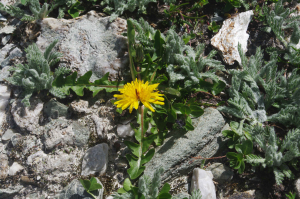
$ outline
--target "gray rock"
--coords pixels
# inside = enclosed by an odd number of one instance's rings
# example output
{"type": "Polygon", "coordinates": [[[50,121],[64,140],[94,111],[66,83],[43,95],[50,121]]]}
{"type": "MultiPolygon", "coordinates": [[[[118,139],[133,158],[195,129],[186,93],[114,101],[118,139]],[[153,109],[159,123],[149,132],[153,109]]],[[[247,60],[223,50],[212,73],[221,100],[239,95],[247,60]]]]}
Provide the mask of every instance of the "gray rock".
{"type": "MultiPolygon", "coordinates": [[[[12,34],[16,28],[16,27],[8,25],[9,26],[6,26],[0,29],[0,34],[12,34]]],[[[5,45],[4,43],[3,45],[5,45]]]]}
{"type": "Polygon", "coordinates": [[[2,139],[3,141],[7,141],[11,139],[15,133],[18,133],[13,129],[9,129],[3,134],[2,139]]]}
{"type": "MultiPolygon", "coordinates": [[[[10,99],[10,95],[11,91],[7,85],[4,85],[0,84],[0,127],[2,126],[5,121],[6,123],[6,108],[8,104],[10,99]]],[[[4,133],[1,127],[0,129],[0,134],[2,134],[4,133]]]]}
{"type": "MultiPolygon", "coordinates": [[[[9,168],[8,162],[8,158],[7,155],[3,154],[0,154],[0,179],[5,179],[7,177],[9,168]]],[[[1,193],[1,190],[0,192],[1,193]]],[[[0,195],[1,197],[1,194],[0,195]]]]}
{"type": "MultiPolygon", "coordinates": [[[[2,48],[1,50],[0,55],[0,67],[4,67],[9,66],[10,60],[14,58],[21,57],[23,56],[23,52],[18,48],[13,45],[10,45],[8,46],[12,48],[9,48],[9,50],[11,50],[14,46],[15,48],[11,51],[9,51],[10,52],[6,51],[2,52],[2,48]],[[1,59],[3,56],[3,54],[5,55],[4,58],[5,59],[1,59]],[[5,54],[5,52],[7,52],[7,53],[5,54]],[[9,54],[8,56],[7,54],[8,54],[9,54]]],[[[7,49],[5,48],[7,45],[3,48],[7,49]]]]}
{"type": "Polygon", "coordinates": [[[61,119],[57,119],[53,120],[44,127],[40,127],[32,133],[43,133],[43,137],[44,139],[43,141],[45,146],[47,150],[50,150],[54,148],[58,144],[63,146],[66,145],[82,147],[87,143],[90,133],[90,132],[88,128],[83,126],[79,123],[76,121],[61,119]]]}
{"type": "Polygon", "coordinates": [[[16,194],[20,192],[19,191],[24,187],[20,185],[16,185],[18,186],[13,186],[6,189],[0,189],[0,199],[7,199],[7,198],[16,194]]]}
{"type": "Polygon", "coordinates": [[[11,138],[11,142],[14,147],[15,147],[19,144],[21,143],[22,139],[22,135],[18,133],[15,133],[11,138]]]}
{"type": "Polygon", "coordinates": [[[67,117],[68,109],[69,108],[65,105],[59,102],[54,99],[52,99],[44,105],[44,109],[43,110],[45,114],[49,117],[54,118],[52,119],[57,119],[59,117],[67,117]]]}
{"type": "Polygon", "coordinates": [[[297,194],[297,196],[300,196],[300,178],[298,178],[295,182],[294,187],[295,185],[295,190],[297,194]]]}
{"type": "MultiPolygon", "coordinates": [[[[57,199],[93,199],[93,197],[88,193],[87,193],[82,185],[79,180],[75,179],[68,185],[67,185],[59,195],[54,198],[57,199]]],[[[97,178],[96,178],[98,183],[101,184],[102,188],[102,189],[95,191],[91,192],[96,196],[97,199],[102,199],[103,197],[103,193],[104,191],[103,186],[99,179],[97,178]]]]}
{"type": "Polygon", "coordinates": [[[108,72],[110,73],[110,78],[114,79],[118,78],[118,76],[120,69],[126,67],[128,63],[128,57],[124,54],[127,49],[127,39],[120,35],[126,28],[126,20],[118,18],[113,23],[109,22],[109,17],[103,17],[94,11],[91,11],[83,16],[73,19],[65,20],[67,19],[62,19],[46,18],[41,21],[41,33],[37,40],[37,45],[43,50],[55,39],[60,40],[56,47],[64,56],[60,59],[65,63],[61,63],[60,66],[66,66],[74,70],[78,71],[79,77],[92,69],[93,73],[91,81],[98,79],[108,72]]]}
{"type": "Polygon", "coordinates": [[[193,168],[201,163],[201,160],[195,160],[191,162],[190,156],[194,156],[192,157],[201,156],[207,158],[214,156],[220,150],[225,147],[226,143],[221,132],[225,124],[223,117],[218,110],[211,108],[207,108],[202,116],[196,119],[193,119],[193,125],[195,128],[195,130],[187,132],[179,129],[172,132],[170,132],[170,137],[166,139],[164,144],[156,150],[155,154],[151,161],[146,164],[145,174],[151,177],[153,176],[154,172],[157,168],[163,167],[165,172],[162,176],[162,182],[166,182],[179,176],[188,174],[191,170],[193,168]]]}
{"type": "Polygon", "coordinates": [[[82,170],[81,175],[83,176],[87,176],[91,174],[94,174],[99,171],[100,175],[104,175],[106,171],[107,167],[108,159],[108,145],[105,143],[101,143],[103,144],[99,144],[87,150],[87,151],[83,158],[82,166],[82,170]]]}
{"type": "Polygon", "coordinates": [[[214,163],[205,169],[212,172],[214,177],[214,181],[221,183],[225,183],[230,181],[233,177],[233,172],[230,168],[226,166],[221,163],[214,163]]]}
{"type": "Polygon", "coordinates": [[[172,199],[181,199],[185,197],[188,198],[191,196],[187,193],[182,192],[180,193],[179,193],[172,197],[172,199]]]}

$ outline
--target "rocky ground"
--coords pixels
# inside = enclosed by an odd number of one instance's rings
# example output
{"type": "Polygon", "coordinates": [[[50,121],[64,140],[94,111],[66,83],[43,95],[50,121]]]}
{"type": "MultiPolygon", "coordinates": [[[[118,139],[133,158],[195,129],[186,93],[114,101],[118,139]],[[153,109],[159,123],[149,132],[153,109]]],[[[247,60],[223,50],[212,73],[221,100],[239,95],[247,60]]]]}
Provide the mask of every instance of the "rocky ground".
{"type": "MultiPolygon", "coordinates": [[[[111,23],[100,5],[93,5],[77,18],[73,19],[66,14],[66,19],[46,18],[34,24],[23,22],[4,13],[0,15],[0,160],[0,198],[11,198],[15,199],[28,198],[71,198],[75,195],[79,198],[91,198],[79,183],[79,179],[88,179],[93,176],[105,187],[98,194],[98,198],[105,199],[120,188],[127,177],[128,163],[125,156],[129,151],[123,140],[134,140],[130,122],[134,119],[127,111],[120,115],[111,101],[114,94],[101,91],[95,96],[88,92],[81,98],[72,93],[65,99],[57,99],[43,91],[34,94],[31,99],[31,108],[24,107],[20,100],[22,89],[7,83],[5,79],[11,75],[8,67],[25,61],[25,48],[35,42],[42,51],[55,39],[60,40],[54,49],[64,54],[58,66],[64,66],[81,75],[88,71],[93,70],[92,81],[101,77],[109,71],[111,80],[121,79],[128,80],[128,65],[127,38],[121,34],[127,31],[126,18],[139,18],[136,12],[125,12],[123,16],[111,23]]],[[[226,104],[228,97],[224,91],[217,96],[204,92],[192,93],[190,98],[194,98],[205,107],[205,113],[200,117],[192,120],[195,130],[187,132],[180,130],[172,130],[162,146],[156,148],[155,156],[146,165],[145,174],[151,176],[157,168],[163,167],[165,171],[162,176],[163,183],[168,182],[171,186],[172,195],[190,193],[192,185],[195,181],[209,181],[212,177],[216,192],[216,198],[284,198],[289,191],[300,193],[299,173],[295,172],[296,176],[295,180],[285,180],[283,185],[276,185],[271,173],[263,171],[255,173],[249,168],[241,175],[230,167],[225,155],[229,150],[226,146],[226,141],[221,132],[229,128],[228,124],[229,120],[216,109],[218,103],[226,104]],[[202,160],[192,157],[201,157],[209,158],[202,167],[208,172],[203,178],[195,168],[200,168],[202,160]]],[[[216,57],[228,68],[235,68],[240,60],[233,42],[237,36],[248,56],[254,54],[257,47],[281,46],[279,42],[271,35],[260,30],[264,25],[256,18],[258,13],[242,10],[232,10],[228,13],[222,13],[222,4],[213,1],[208,3],[198,14],[205,17],[201,20],[188,20],[195,26],[189,27],[183,24],[174,24],[179,35],[191,30],[198,35],[190,42],[190,46],[196,46],[200,43],[206,43],[206,52],[216,48],[221,52],[216,57]],[[216,10],[221,14],[218,23],[223,28],[217,33],[208,30],[208,23],[215,15],[216,10]],[[237,30],[231,28],[232,23],[241,24],[237,30]]],[[[171,21],[162,12],[169,7],[161,3],[150,3],[146,15],[142,15],[153,27],[165,33],[170,27],[171,21]]],[[[195,11],[186,14],[187,6],[182,6],[180,11],[189,16],[196,16],[195,11]]],[[[6,5],[14,5],[14,0],[5,0],[6,5]]],[[[293,9],[297,4],[288,4],[293,9]]]]}

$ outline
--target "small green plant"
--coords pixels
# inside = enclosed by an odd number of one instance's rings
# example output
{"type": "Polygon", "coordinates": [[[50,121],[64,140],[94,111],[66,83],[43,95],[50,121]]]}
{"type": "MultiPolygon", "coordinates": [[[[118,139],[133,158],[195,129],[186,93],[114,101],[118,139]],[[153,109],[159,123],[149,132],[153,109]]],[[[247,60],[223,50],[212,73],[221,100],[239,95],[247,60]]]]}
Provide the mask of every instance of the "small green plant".
{"type": "Polygon", "coordinates": [[[296,199],[296,193],[292,194],[294,193],[290,192],[287,194],[286,193],[286,197],[289,199],[296,199]]]}
{"type": "MultiPolygon", "coordinates": [[[[164,185],[159,191],[159,189],[161,185],[161,176],[163,172],[162,168],[156,170],[154,174],[152,179],[151,179],[147,176],[143,175],[143,176],[139,178],[138,185],[138,187],[133,186],[128,178],[124,180],[123,188],[120,188],[117,193],[113,194],[114,199],[124,199],[133,198],[154,199],[189,199],[185,197],[184,198],[180,197],[172,197],[172,196],[169,192],[171,187],[168,183],[164,184],[164,185]]],[[[201,199],[201,194],[200,190],[195,190],[189,198],[190,199],[201,199]]]]}
{"type": "Polygon", "coordinates": [[[1,2],[0,5],[0,11],[4,11],[11,15],[12,16],[19,18],[21,18],[22,21],[34,21],[38,19],[42,19],[47,17],[51,11],[52,12],[57,6],[61,5],[57,3],[50,5],[46,3],[45,2],[41,8],[39,1],[40,0],[22,0],[22,4],[25,5],[29,4],[29,8],[33,15],[34,16],[32,16],[25,14],[25,12],[18,7],[12,6],[4,6],[1,2]]]}
{"type": "Polygon", "coordinates": [[[94,198],[96,199],[97,198],[92,192],[102,188],[101,184],[97,183],[97,182],[96,178],[93,177],[89,180],[80,179],[80,181],[82,185],[87,192],[88,193],[94,198]]]}
{"type": "Polygon", "coordinates": [[[208,27],[209,30],[215,33],[217,33],[219,31],[220,27],[220,25],[217,25],[215,21],[214,21],[211,23],[210,24],[208,27]]]}
{"type": "Polygon", "coordinates": [[[18,86],[22,86],[24,89],[24,98],[21,102],[26,106],[30,106],[29,100],[33,93],[33,92],[40,91],[44,89],[48,89],[51,93],[55,93],[59,95],[52,87],[52,83],[54,78],[59,74],[65,74],[69,72],[69,70],[63,68],[57,69],[53,76],[50,69],[50,68],[54,66],[58,61],[59,63],[59,58],[61,54],[57,52],[51,52],[58,41],[59,40],[55,40],[47,47],[44,53],[40,51],[36,44],[31,45],[25,49],[28,64],[22,65],[24,64],[19,64],[15,67],[11,67],[10,70],[15,72],[14,73],[11,78],[7,78],[7,81],[12,84],[18,86]]]}

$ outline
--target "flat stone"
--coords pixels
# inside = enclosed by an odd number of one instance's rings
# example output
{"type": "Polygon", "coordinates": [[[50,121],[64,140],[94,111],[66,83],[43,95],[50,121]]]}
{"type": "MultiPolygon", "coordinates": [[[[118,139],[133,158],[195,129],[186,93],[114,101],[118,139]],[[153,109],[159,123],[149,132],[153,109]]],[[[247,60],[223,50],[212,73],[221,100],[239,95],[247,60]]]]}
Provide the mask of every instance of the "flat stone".
{"type": "Polygon", "coordinates": [[[93,71],[91,81],[101,78],[109,71],[111,79],[114,80],[118,78],[120,69],[128,67],[128,56],[124,55],[127,50],[127,38],[120,35],[126,28],[126,20],[119,18],[113,22],[109,22],[109,17],[103,17],[98,13],[94,11],[90,11],[85,15],[78,17],[75,19],[64,19],[46,18],[41,21],[41,33],[37,40],[37,44],[40,49],[44,50],[53,40],[58,39],[59,43],[55,46],[62,55],[60,66],[65,66],[77,71],[80,76],[89,71],[93,71]]]}
{"type": "Polygon", "coordinates": [[[214,181],[221,183],[225,183],[230,181],[233,177],[233,172],[230,168],[226,166],[221,163],[214,163],[205,169],[212,172],[214,177],[214,181]]]}
{"type": "Polygon", "coordinates": [[[9,169],[8,175],[12,176],[23,170],[25,168],[23,166],[16,162],[15,161],[9,169]]]}
{"type": "Polygon", "coordinates": [[[57,119],[59,117],[67,117],[68,111],[68,107],[65,105],[59,102],[54,99],[52,99],[44,105],[44,109],[43,110],[45,114],[49,117],[54,118],[52,119],[57,119]]]}
{"type": "Polygon", "coordinates": [[[100,175],[104,175],[106,171],[108,162],[108,145],[105,143],[101,143],[103,144],[99,144],[89,149],[88,149],[83,158],[82,166],[82,170],[81,175],[83,176],[87,176],[91,174],[95,174],[95,173],[99,172],[100,175]]]}
{"type": "Polygon", "coordinates": [[[7,141],[11,139],[15,133],[18,133],[13,129],[9,129],[3,134],[2,139],[3,141],[7,141]]]}
{"type": "MultiPolygon", "coordinates": [[[[79,180],[75,179],[66,187],[65,187],[59,195],[54,198],[57,199],[93,199],[93,197],[88,193],[87,193],[82,185],[79,180]]],[[[92,191],[93,195],[97,196],[96,197],[96,199],[103,199],[104,186],[102,184],[98,178],[96,178],[97,182],[102,185],[102,189],[96,190],[97,191],[92,191]]]]}
{"type": "Polygon", "coordinates": [[[207,158],[214,156],[226,146],[225,138],[223,136],[221,132],[225,126],[225,121],[218,110],[211,108],[206,108],[203,115],[201,117],[192,120],[195,130],[187,132],[181,129],[177,129],[169,133],[170,137],[167,138],[162,146],[158,147],[154,156],[146,165],[146,168],[144,174],[150,177],[152,177],[157,168],[162,167],[165,171],[162,175],[162,182],[164,183],[182,175],[186,175],[197,165],[201,164],[201,160],[197,159],[191,162],[191,157],[201,156],[207,158]]]}
{"type": "Polygon", "coordinates": [[[214,184],[212,180],[213,178],[211,171],[206,171],[202,169],[198,168],[196,168],[193,170],[193,174],[191,182],[191,192],[192,192],[197,189],[200,189],[202,197],[202,199],[216,199],[216,192],[214,184]]]}
{"type": "Polygon", "coordinates": [[[24,187],[20,185],[16,185],[11,187],[10,187],[6,189],[0,189],[0,199],[6,199],[18,193],[19,193],[19,191],[24,187]]]}
{"type": "Polygon", "coordinates": [[[222,27],[219,31],[211,40],[211,44],[220,51],[224,61],[228,64],[230,65],[234,64],[235,60],[240,63],[241,63],[241,59],[239,55],[238,49],[238,45],[240,42],[243,52],[247,52],[247,41],[250,35],[246,33],[249,24],[251,20],[253,13],[252,9],[251,11],[243,12],[232,18],[228,19],[224,21],[222,27]]]}
{"type": "Polygon", "coordinates": [[[113,126],[111,126],[111,123],[109,119],[105,117],[100,117],[95,114],[92,114],[91,118],[92,118],[96,126],[96,128],[97,134],[99,138],[103,138],[109,133],[107,132],[113,128],[113,126]]]}
{"type": "Polygon", "coordinates": [[[10,25],[6,26],[0,29],[0,34],[12,34],[16,28],[17,27],[12,26],[8,26],[10,25]]]}

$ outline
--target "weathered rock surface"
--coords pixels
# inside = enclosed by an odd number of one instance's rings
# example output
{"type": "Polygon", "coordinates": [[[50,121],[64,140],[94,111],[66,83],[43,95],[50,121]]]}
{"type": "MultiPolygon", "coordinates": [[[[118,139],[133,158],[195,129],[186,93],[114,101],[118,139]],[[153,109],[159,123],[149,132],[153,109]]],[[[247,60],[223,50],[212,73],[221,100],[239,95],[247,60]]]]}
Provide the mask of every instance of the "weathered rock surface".
{"type": "Polygon", "coordinates": [[[9,197],[14,195],[18,193],[19,193],[19,191],[24,187],[22,186],[19,185],[11,187],[4,189],[0,189],[0,199],[5,199],[9,198],[9,197]]]}
{"type": "Polygon", "coordinates": [[[41,23],[41,34],[38,38],[37,43],[38,47],[43,50],[55,39],[59,40],[57,47],[62,54],[61,63],[70,63],[68,64],[59,64],[62,66],[66,66],[77,71],[80,76],[91,70],[94,71],[91,80],[99,79],[108,72],[110,73],[110,78],[117,79],[120,69],[128,65],[128,59],[125,55],[125,51],[127,51],[127,42],[126,38],[120,35],[126,28],[126,20],[118,18],[113,23],[109,22],[109,17],[103,17],[94,11],[91,11],[83,16],[69,20],[63,19],[45,18],[41,23]]]}
{"type": "Polygon", "coordinates": [[[226,166],[221,163],[215,163],[206,168],[207,171],[211,171],[214,177],[214,181],[221,183],[225,183],[230,181],[233,177],[233,172],[230,168],[226,166]]]}
{"type": "Polygon", "coordinates": [[[202,169],[198,168],[196,168],[193,170],[193,174],[191,184],[191,192],[192,192],[197,189],[200,189],[202,197],[202,199],[216,199],[216,192],[214,184],[212,180],[213,178],[211,171],[206,171],[202,169]]]}
{"type": "Polygon", "coordinates": [[[70,120],[60,119],[55,119],[48,123],[45,127],[41,127],[37,129],[32,132],[34,134],[43,134],[43,142],[45,146],[46,150],[50,150],[54,148],[54,147],[58,145],[63,146],[73,146],[82,147],[87,143],[89,136],[90,132],[88,128],[83,126],[79,122],[70,120]]]}
{"type": "Polygon", "coordinates": [[[19,126],[22,131],[26,131],[26,130],[31,132],[32,131],[39,127],[39,118],[43,108],[43,104],[41,100],[39,99],[35,99],[31,101],[31,106],[29,107],[24,107],[23,102],[22,104],[21,100],[16,100],[12,105],[11,113],[13,116],[14,120],[18,126],[19,126]]]}
{"type": "MultiPolygon", "coordinates": [[[[93,197],[88,193],[87,193],[82,185],[79,180],[75,179],[66,187],[63,190],[59,195],[54,198],[57,199],[92,199],[93,197]]],[[[101,189],[96,191],[91,192],[95,195],[97,199],[102,199],[103,197],[104,188],[101,189]]],[[[103,187],[104,187],[98,178],[96,178],[97,182],[103,187]]]]}
{"type": "Polygon", "coordinates": [[[1,141],[7,141],[11,139],[14,135],[16,132],[16,131],[12,129],[8,129],[3,135],[1,139],[3,140],[1,141]]]}
{"type": "Polygon", "coordinates": [[[158,168],[163,167],[165,171],[162,177],[162,183],[175,178],[181,175],[185,175],[191,171],[195,166],[200,164],[202,160],[195,160],[191,162],[190,156],[191,157],[201,156],[207,158],[214,156],[225,144],[223,136],[221,132],[225,124],[223,117],[218,110],[211,108],[207,108],[202,116],[196,119],[193,119],[193,123],[195,130],[187,132],[180,130],[176,130],[170,133],[170,138],[167,138],[162,146],[157,148],[156,152],[154,156],[151,161],[146,164],[145,174],[152,177],[154,172],[158,168]]]}
{"type": "Polygon", "coordinates": [[[106,171],[108,162],[108,146],[106,143],[102,143],[88,149],[83,158],[82,166],[82,170],[81,175],[86,176],[91,175],[89,174],[94,174],[98,171],[100,175],[104,175],[106,171]]]}
{"type": "Polygon", "coordinates": [[[225,62],[230,65],[234,64],[235,60],[240,63],[241,61],[238,50],[238,45],[240,42],[243,52],[247,52],[247,41],[250,35],[246,33],[249,24],[254,11],[251,10],[246,12],[241,13],[234,17],[226,20],[223,23],[222,27],[219,31],[211,40],[211,44],[220,51],[221,51],[221,55],[222,55],[225,62]]]}

